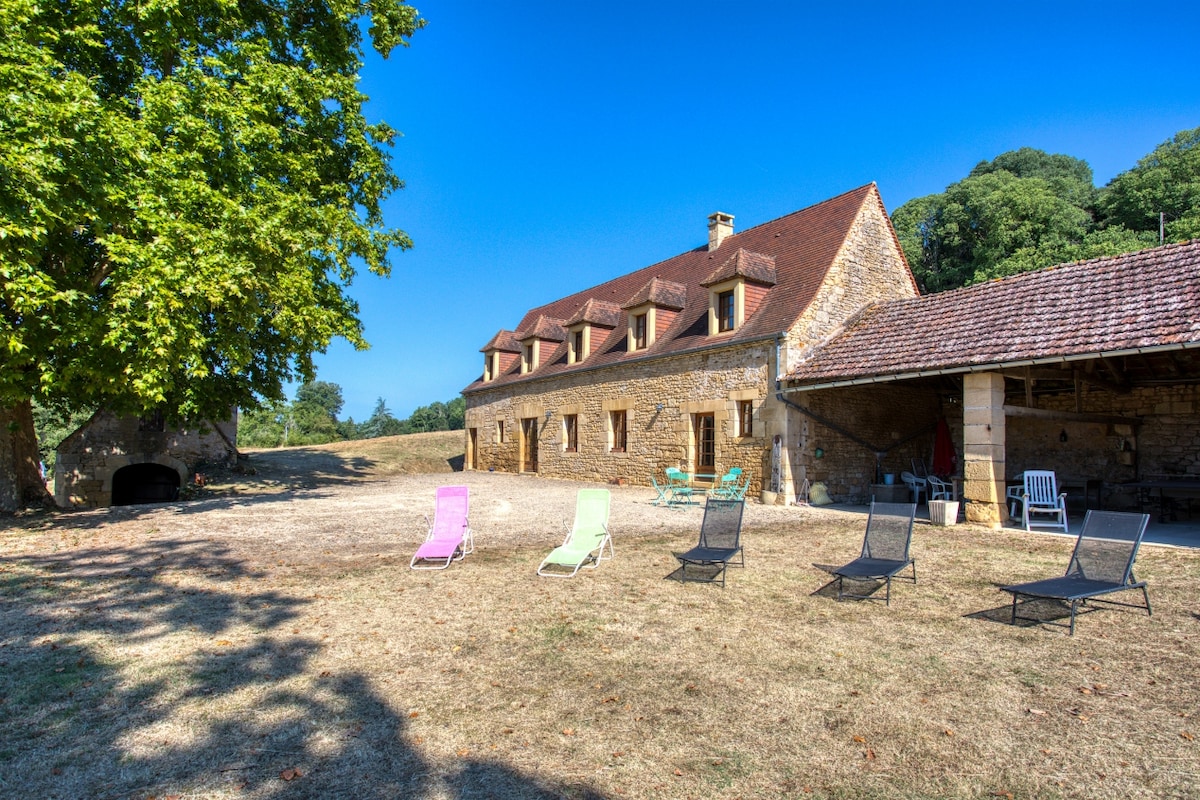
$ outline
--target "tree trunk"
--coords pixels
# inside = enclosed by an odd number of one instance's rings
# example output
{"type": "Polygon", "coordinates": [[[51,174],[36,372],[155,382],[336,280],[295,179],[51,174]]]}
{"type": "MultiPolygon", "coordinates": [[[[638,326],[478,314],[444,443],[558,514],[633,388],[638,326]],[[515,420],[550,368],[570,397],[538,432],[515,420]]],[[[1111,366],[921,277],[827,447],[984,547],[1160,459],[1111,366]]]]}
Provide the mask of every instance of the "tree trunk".
{"type": "Polygon", "coordinates": [[[0,407],[0,512],[12,513],[28,506],[54,507],[54,501],[42,479],[31,401],[25,400],[8,407],[0,407]]]}

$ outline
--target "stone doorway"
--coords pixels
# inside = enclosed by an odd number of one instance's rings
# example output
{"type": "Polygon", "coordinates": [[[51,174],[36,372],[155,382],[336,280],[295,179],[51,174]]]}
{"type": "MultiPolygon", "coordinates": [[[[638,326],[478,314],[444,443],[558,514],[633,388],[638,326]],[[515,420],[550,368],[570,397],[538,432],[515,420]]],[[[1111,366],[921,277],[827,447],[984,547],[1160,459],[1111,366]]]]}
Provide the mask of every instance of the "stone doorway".
{"type": "Polygon", "coordinates": [[[522,460],[521,471],[537,473],[538,469],[538,418],[527,418],[522,420],[522,460]]]}

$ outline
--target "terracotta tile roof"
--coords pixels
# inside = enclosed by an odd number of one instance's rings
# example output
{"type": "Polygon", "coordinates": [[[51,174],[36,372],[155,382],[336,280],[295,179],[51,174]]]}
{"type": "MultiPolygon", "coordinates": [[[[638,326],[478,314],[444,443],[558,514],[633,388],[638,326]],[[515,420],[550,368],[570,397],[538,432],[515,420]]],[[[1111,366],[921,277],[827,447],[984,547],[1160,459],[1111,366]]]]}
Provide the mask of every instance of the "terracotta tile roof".
{"type": "Polygon", "coordinates": [[[567,328],[583,323],[609,328],[617,327],[621,319],[621,308],[613,303],[589,299],[580,308],[578,312],[566,320],[562,325],[567,328]]]}
{"type": "Polygon", "coordinates": [[[564,342],[566,337],[563,320],[551,318],[544,315],[539,315],[530,326],[521,328],[516,332],[515,337],[519,342],[532,338],[549,341],[564,342]]]}
{"type": "Polygon", "coordinates": [[[519,353],[521,352],[521,345],[514,332],[505,330],[501,330],[490,339],[479,352],[486,352],[490,350],[519,353]]]}
{"type": "Polygon", "coordinates": [[[666,281],[655,275],[648,283],[622,304],[619,308],[626,309],[634,308],[647,303],[652,303],[659,307],[677,311],[681,310],[685,307],[687,298],[687,288],[684,284],[671,281],[666,281]]]}
{"type": "Polygon", "coordinates": [[[940,371],[963,371],[995,365],[1015,365],[1038,361],[1059,361],[1130,350],[1200,343],[1200,240],[1117,256],[1062,265],[957,290],[879,304],[868,309],[789,374],[788,380],[804,385],[860,381],[940,371]]]}
{"type": "Polygon", "coordinates": [[[775,259],[771,256],[750,252],[740,247],[729,259],[709,275],[700,285],[707,287],[739,277],[768,286],[773,286],[778,281],[775,266],[775,259]]]}
{"type": "Polygon", "coordinates": [[[787,331],[810,304],[866,202],[882,205],[876,186],[872,183],[777,219],[727,236],[718,249],[709,252],[707,243],[666,260],[626,274],[526,312],[517,329],[524,335],[540,317],[564,321],[574,318],[589,300],[623,306],[655,278],[687,287],[683,306],[669,329],[658,336],[649,350],[630,353],[620,324],[600,349],[581,362],[567,365],[565,343],[535,371],[522,375],[516,367],[488,382],[477,380],[464,389],[464,393],[542,377],[592,369],[647,357],[667,355],[769,337],[787,331]],[[698,283],[730,259],[740,249],[775,259],[776,281],[757,310],[734,334],[710,338],[707,323],[709,291],[698,283]]]}

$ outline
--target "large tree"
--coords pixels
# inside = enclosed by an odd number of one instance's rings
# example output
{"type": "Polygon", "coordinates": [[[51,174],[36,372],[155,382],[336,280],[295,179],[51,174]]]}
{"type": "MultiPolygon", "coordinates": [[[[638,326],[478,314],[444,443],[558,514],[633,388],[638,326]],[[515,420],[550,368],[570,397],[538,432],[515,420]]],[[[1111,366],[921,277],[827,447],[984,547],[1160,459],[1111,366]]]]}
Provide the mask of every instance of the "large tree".
{"type": "Polygon", "coordinates": [[[38,477],[30,401],[71,408],[106,406],[126,412],[157,408],[184,419],[226,416],[231,408],[281,400],[286,382],[313,378],[312,356],[338,336],[365,347],[355,302],[345,293],[359,263],[380,276],[389,273],[389,252],[412,244],[403,232],[384,224],[380,201],[402,185],[391,168],[389,150],[396,133],[384,123],[368,123],[358,82],[366,38],[385,57],[424,24],[403,0],[241,0],[237,3],[185,0],[132,3],[121,0],[0,0],[0,273],[0,510],[45,497],[38,477]]]}
{"type": "Polygon", "coordinates": [[[926,292],[940,291],[1053,264],[1126,252],[1153,245],[1157,241],[1147,233],[1115,224],[1103,229],[1096,222],[1097,193],[1088,163],[1068,156],[1023,147],[979,164],[964,179],[948,186],[943,193],[917,198],[901,206],[893,215],[894,226],[915,277],[926,292]]]}
{"type": "Polygon", "coordinates": [[[1135,167],[1117,176],[1102,190],[1099,207],[1102,224],[1110,228],[1118,226],[1137,231],[1146,231],[1157,234],[1161,224],[1165,241],[1179,241],[1200,237],[1200,127],[1180,132],[1139,161],[1135,167]]]}

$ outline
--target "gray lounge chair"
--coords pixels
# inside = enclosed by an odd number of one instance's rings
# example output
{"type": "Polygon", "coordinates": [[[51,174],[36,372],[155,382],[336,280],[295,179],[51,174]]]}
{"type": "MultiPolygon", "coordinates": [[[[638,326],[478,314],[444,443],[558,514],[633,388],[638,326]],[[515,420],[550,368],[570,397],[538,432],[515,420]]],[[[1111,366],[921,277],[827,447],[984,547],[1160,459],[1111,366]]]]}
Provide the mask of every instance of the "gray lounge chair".
{"type": "Polygon", "coordinates": [[[838,578],[838,600],[848,597],[873,599],[873,594],[852,594],[844,592],[844,579],[860,581],[884,581],[886,585],[885,605],[890,605],[890,584],[892,579],[906,568],[912,566],[912,582],[916,582],[915,560],[910,557],[911,538],[917,504],[872,502],[862,549],[860,557],[832,571],[838,578]]]}
{"type": "Polygon", "coordinates": [[[1089,510],[1077,539],[1066,574],[1060,577],[1001,587],[1001,590],[1013,594],[1012,625],[1018,618],[1040,622],[1044,620],[1017,616],[1019,598],[1057,600],[1070,603],[1069,631],[1073,636],[1078,605],[1089,601],[1145,609],[1149,616],[1152,612],[1145,582],[1136,580],[1133,574],[1133,565],[1150,517],[1146,514],[1089,510]],[[1132,589],[1142,589],[1144,605],[1108,600],[1097,600],[1099,596],[1132,589]]]}
{"type": "Polygon", "coordinates": [[[730,565],[744,566],[744,553],[740,540],[744,501],[713,498],[707,498],[698,544],[684,553],[672,553],[680,563],[678,573],[680,581],[719,582],[724,589],[726,568],[730,565]],[[689,574],[689,565],[693,568],[689,574]]]}

